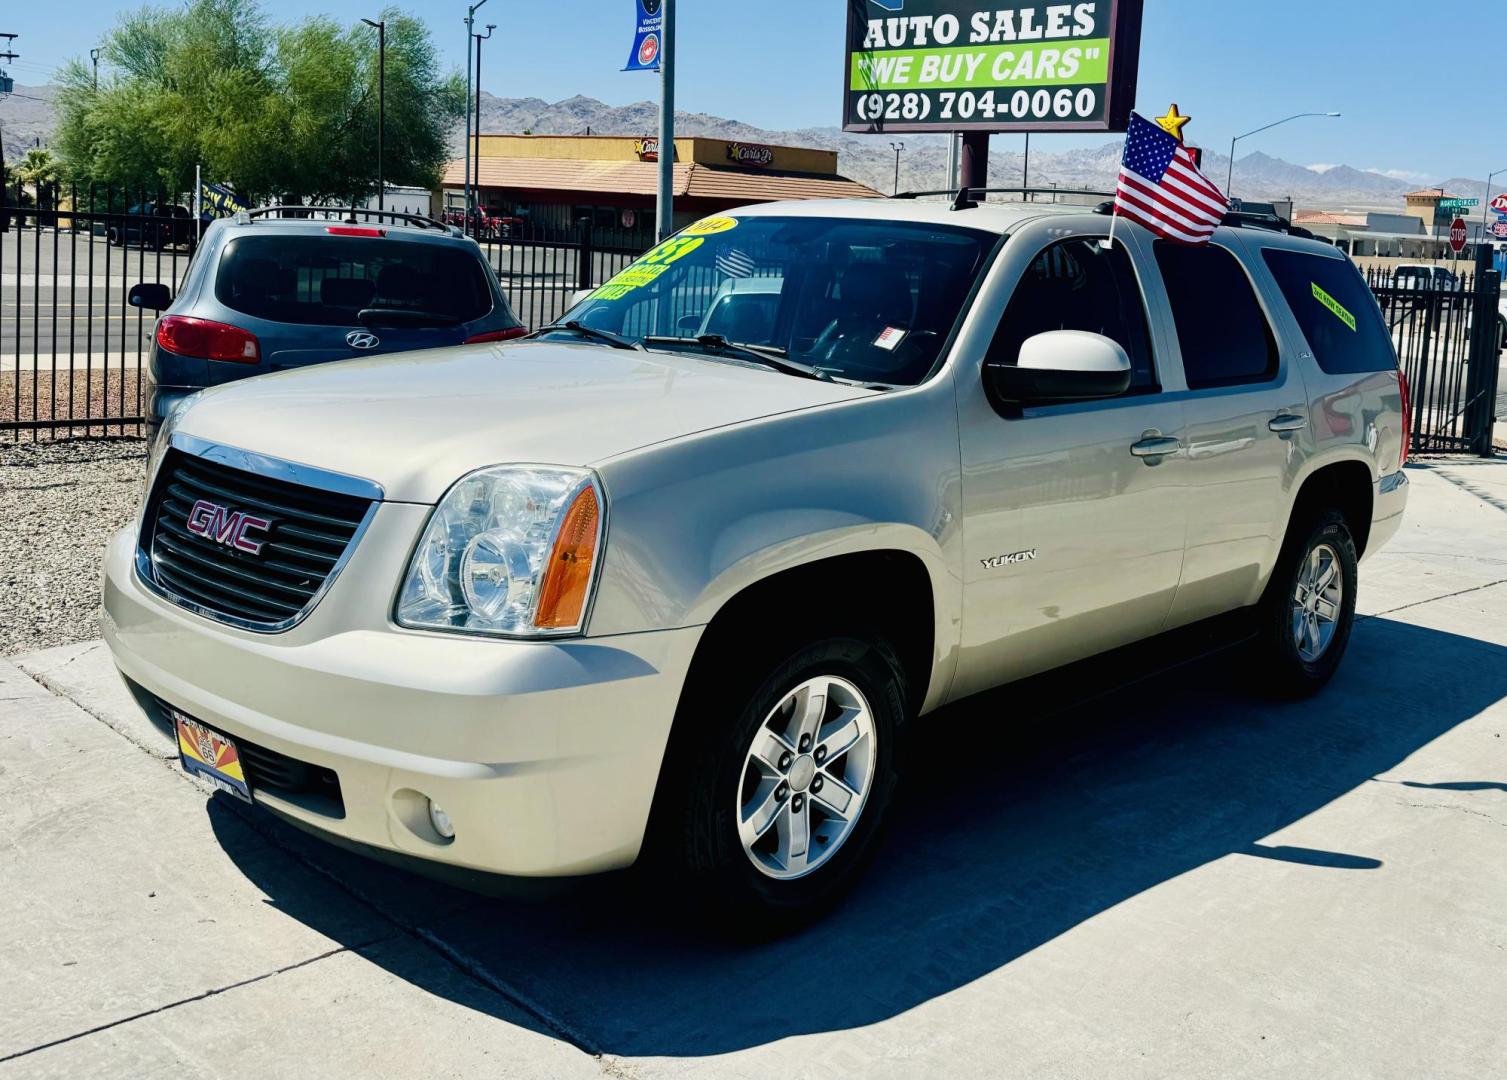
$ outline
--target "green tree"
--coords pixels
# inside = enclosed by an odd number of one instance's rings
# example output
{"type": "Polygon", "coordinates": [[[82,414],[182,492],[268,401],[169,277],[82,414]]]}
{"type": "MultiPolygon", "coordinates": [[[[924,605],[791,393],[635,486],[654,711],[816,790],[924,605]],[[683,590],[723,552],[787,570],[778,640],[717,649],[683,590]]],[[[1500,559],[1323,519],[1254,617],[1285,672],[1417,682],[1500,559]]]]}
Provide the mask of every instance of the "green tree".
{"type": "MultiPolygon", "coordinates": [[[[378,110],[378,63],[375,31],[361,24],[348,28],[321,16],[290,27],[270,27],[256,0],[191,0],[180,9],[148,8],[123,16],[103,45],[108,77],[97,89],[85,64],[72,60],[58,72],[60,121],[54,142],[70,174],[77,179],[132,188],[190,189],[196,164],[207,180],[228,183],[252,201],[274,196],[346,201],[374,192],[378,110]]],[[[435,186],[444,163],[448,128],[464,114],[464,87],[459,74],[442,75],[426,26],[396,9],[388,9],[385,173],[390,182],[435,186]]]]}

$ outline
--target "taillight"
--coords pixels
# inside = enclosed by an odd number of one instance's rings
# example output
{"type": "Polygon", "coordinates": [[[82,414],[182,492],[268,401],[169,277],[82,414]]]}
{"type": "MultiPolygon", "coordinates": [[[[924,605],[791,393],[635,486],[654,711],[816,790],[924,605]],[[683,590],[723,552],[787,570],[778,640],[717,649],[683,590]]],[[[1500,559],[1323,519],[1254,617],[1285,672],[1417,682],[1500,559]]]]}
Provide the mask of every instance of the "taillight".
{"type": "Polygon", "coordinates": [[[1402,419],[1402,425],[1401,456],[1399,466],[1406,464],[1410,451],[1412,417],[1411,415],[1409,386],[1405,375],[1400,366],[1398,372],[1402,419]]]}
{"type": "Polygon", "coordinates": [[[526,327],[518,326],[500,330],[481,333],[468,337],[464,343],[470,344],[508,340],[520,338],[527,335],[528,331],[526,327]]]}
{"type": "Polygon", "coordinates": [[[386,237],[385,229],[370,227],[336,226],[328,226],[325,230],[327,234],[339,236],[372,237],[386,237]]]}
{"type": "Polygon", "coordinates": [[[160,347],[175,354],[196,358],[247,363],[258,363],[260,359],[259,341],[256,337],[241,328],[201,318],[182,316],[163,316],[156,325],[156,341],[160,347]]]}

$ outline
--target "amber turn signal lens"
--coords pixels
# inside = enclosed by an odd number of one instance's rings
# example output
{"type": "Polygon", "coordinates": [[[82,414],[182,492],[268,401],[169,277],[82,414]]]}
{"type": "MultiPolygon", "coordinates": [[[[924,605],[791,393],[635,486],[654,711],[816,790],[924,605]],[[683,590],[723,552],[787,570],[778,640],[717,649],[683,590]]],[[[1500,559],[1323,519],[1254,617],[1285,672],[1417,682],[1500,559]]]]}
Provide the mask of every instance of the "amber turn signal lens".
{"type": "Polygon", "coordinates": [[[559,629],[576,627],[581,623],[598,542],[600,510],[595,489],[588,485],[575,498],[566,511],[547,565],[534,622],[535,627],[559,629]]]}

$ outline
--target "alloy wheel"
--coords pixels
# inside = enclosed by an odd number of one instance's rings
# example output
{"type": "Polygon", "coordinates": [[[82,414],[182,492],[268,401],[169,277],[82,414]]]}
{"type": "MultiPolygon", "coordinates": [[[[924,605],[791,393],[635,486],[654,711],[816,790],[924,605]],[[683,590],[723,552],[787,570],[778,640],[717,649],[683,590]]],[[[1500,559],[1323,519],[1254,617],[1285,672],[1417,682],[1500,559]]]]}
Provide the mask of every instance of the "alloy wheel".
{"type": "Polygon", "coordinates": [[[737,795],[737,822],[742,849],[758,870],[771,878],[788,879],[808,875],[828,860],[853,831],[873,785],[876,756],[876,728],[869,704],[855,684],[837,676],[818,676],[798,684],[768,713],[749,746],[737,795]]]}
{"type": "Polygon", "coordinates": [[[1299,656],[1304,662],[1312,663],[1325,653],[1334,639],[1344,599],[1344,573],[1337,551],[1328,544],[1317,544],[1309,551],[1300,568],[1290,608],[1292,638],[1299,656]]]}

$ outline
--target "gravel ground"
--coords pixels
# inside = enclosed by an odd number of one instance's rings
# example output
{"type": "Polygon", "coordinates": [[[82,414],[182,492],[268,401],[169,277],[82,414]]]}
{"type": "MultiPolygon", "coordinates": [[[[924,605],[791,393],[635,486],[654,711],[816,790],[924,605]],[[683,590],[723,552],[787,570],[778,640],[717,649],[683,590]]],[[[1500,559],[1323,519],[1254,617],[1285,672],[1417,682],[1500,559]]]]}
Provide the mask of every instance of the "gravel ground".
{"type": "MultiPolygon", "coordinates": [[[[133,416],[141,415],[143,404],[138,399],[140,384],[139,373],[133,364],[123,370],[117,363],[105,370],[61,370],[55,374],[43,367],[34,373],[28,366],[18,374],[13,371],[0,371],[0,419],[80,419],[80,425],[72,430],[72,436],[113,436],[138,434],[138,425],[116,423],[100,424],[97,418],[133,416]],[[95,424],[86,425],[81,420],[86,417],[96,418],[95,424]]],[[[47,429],[0,435],[0,451],[6,442],[39,441],[54,437],[47,429]]],[[[58,434],[65,438],[69,433],[62,429],[58,434]]]]}
{"type": "Polygon", "coordinates": [[[138,439],[60,441],[0,446],[0,656],[96,638],[103,548],[109,535],[132,519],[141,494],[146,445],[138,439]]]}

